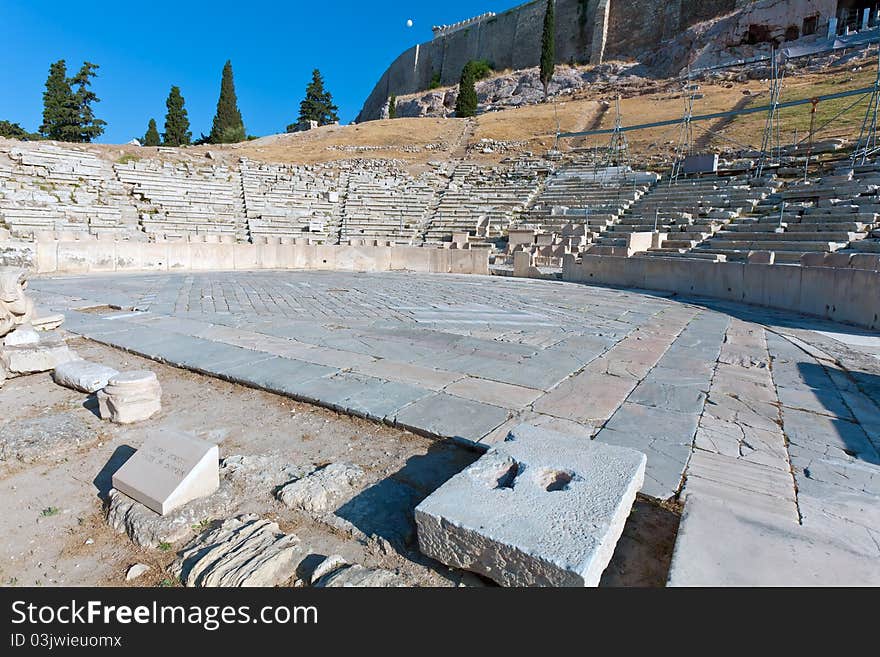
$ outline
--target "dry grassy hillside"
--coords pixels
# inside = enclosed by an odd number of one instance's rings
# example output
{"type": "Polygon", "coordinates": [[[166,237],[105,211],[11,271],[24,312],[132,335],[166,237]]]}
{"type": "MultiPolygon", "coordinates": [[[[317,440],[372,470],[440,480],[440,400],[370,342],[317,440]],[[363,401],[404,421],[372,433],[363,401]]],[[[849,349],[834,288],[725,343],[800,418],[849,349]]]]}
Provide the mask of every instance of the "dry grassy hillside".
{"type": "MultiPolygon", "coordinates": [[[[212,158],[217,163],[233,163],[243,156],[257,161],[304,164],[361,158],[403,160],[414,173],[427,167],[429,162],[468,158],[480,163],[490,164],[526,153],[540,154],[555,146],[557,126],[562,132],[614,127],[616,88],[605,84],[548,103],[487,113],[472,119],[404,118],[344,126],[327,126],[305,133],[273,135],[249,142],[226,146],[204,146],[175,149],[101,145],[82,146],[114,161],[142,158],[171,160],[212,158]]],[[[683,115],[685,99],[677,81],[653,81],[641,92],[630,87],[623,88],[621,108],[624,125],[678,118],[683,115]]],[[[872,85],[877,71],[871,63],[861,66],[850,64],[817,72],[788,75],[784,83],[782,100],[801,99],[872,85]]],[[[765,112],[717,121],[693,124],[697,147],[704,149],[759,148],[766,117],[765,112]]],[[[693,109],[697,115],[769,103],[768,81],[713,80],[700,82],[700,96],[693,109]]],[[[816,117],[817,139],[858,136],[867,103],[867,96],[820,103],[816,117]]],[[[671,157],[679,138],[679,126],[631,132],[627,136],[634,158],[655,161],[671,157]]],[[[782,110],[782,143],[788,144],[805,137],[810,127],[810,105],[782,110]]],[[[558,146],[561,151],[606,146],[611,138],[604,136],[560,140],[558,146]]]]}

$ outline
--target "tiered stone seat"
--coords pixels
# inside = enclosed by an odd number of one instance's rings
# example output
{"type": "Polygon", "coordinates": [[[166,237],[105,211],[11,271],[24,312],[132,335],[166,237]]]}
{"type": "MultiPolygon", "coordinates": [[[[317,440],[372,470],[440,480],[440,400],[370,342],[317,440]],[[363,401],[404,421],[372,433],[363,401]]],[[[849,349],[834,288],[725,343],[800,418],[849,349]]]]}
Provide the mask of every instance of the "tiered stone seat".
{"type": "Polygon", "coordinates": [[[381,177],[370,171],[350,173],[340,236],[342,243],[360,239],[388,241],[404,244],[421,242],[429,211],[436,197],[436,182],[424,175],[417,180],[402,172],[381,177]]]}
{"type": "Polygon", "coordinates": [[[646,193],[659,177],[654,173],[634,171],[628,167],[606,167],[598,168],[591,164],[575,163],[564,167],[551,176],[532,207],[522,219],[522,225],[549,232],[560,232],[562,226],[573,224],[585,226],[588,243],[594,241],[622,216],[624,212],[646,193]]]}
{"type": "Polygon", "coordinates": [[[49,144],[28,144],[0,149],[0,219],[7,227],[12,236],[21,239],[136,239],[144,238],[137,225],[137,211],[128,193],[118,181],[110,164],[90,153],[72,148],[62,148],[49,144]]]}
{"type": "Polygon", "coordinates": [[[740,218],[716,233],[713,238],[700,245],[695,251],[723,254],[730,260],[745,260],[751,251],[771,251],[775,253],[775,262],[797,264],[807,253],[835,253],[865,239],[878,220],[876,197],[877,186],[868,179],[859,179],[850,169],[814,181],[794,183],[766,199],[755,209],[754,216],[740,218]]]}
{"type": "Polygon", "coordinates": [[[347,174],[334,167],[316,166],[289,166],[241,161],[241,172],[246,212],[251,239],[258,242],[261,238],[280,239],[309,238],[319,242],[337,244],[342,211],[342,195],[346,186],[347,174]]]}
{"type": "Polygon", "coordinates": [[[732,221],[754,209],[758,203],[776,190],[778,183],[772,179],[753,181],[743,177],[731,176],[706,176],[702,177],[672,179],[665,177],[629,209],[626,214],[596,242],[602,246],[624,246],[628,233],[657,231],[668,235],[662,246],[650,250],[647,255],[676,256],[703,256],[691,251],[732,221]]]}
{"type": "Polygon", "coordinates": [[[516,222],[523,211],[533,200],[546,173],[546,169],[529,162],[521,162],[508,167],[483,168],[473,164],[459,164],[455,169],[448,187],[442,194],[436,211],[425,234],[425,240],[429,243],[449,242],[455,233],[464,233],[488,238],[501,236],[512,223],[516,222]]]}
{"type": "Polygon", "coordinates": [[[141,211],[140,219],[144,231],[155,239],[187,239],[193,236],[214,235],[242,242],[248,239],[242,195],[242,187],[239,173],[224,166],[197,166],[187,163],[174,164],[148,160],[114,165],[120,180],[130,187],[132,193],[139,202],[141,211]]]}

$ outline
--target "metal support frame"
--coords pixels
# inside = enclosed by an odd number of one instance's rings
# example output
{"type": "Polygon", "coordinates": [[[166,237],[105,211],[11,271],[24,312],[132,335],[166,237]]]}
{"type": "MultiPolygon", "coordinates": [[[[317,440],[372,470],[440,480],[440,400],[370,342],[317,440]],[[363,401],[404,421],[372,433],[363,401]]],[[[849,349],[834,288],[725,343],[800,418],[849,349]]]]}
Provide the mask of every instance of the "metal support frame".
{"type": "Polygon", "coordinates": [[[784,74],[780,75],[779,71],[777,50],[774,48],[772,52],[771,78],[770,85],[770,108],[762,138],[761,152],[759,161],[755,171],[755,178],[761,178],[768,164],[773,162],[778,163],[781,158],[781,131],[779,105],[780,101],[784,74]]]}
{"type": "Polygon", "coordinates": [[[878,152],[878,139],[877,135],[878,113],[880,113],[880,50],[878,50],[878,72],[862,125],[857,145],[852,154],[852,166],[864,166],[869,158],[878,152]]]}

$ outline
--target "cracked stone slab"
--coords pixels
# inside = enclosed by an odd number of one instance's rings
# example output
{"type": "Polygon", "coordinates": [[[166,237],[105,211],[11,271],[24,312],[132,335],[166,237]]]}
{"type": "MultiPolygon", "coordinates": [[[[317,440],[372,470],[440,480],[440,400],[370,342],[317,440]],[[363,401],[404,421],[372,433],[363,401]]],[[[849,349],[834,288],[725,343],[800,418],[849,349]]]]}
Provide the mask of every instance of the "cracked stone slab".
{"type": "Polygon", "coordinates": [[[635,451],[566,436],[524,425],[512,430],[507,440],[494,446],[479,461],[454,477],[415,508],[420,551],[450,566],[478,572],[505,586],[596,586],[611,558],[644,477],[645,456],[635,451]]]}
{"type": "Polygon", "coordinates": [[[668,586],[702,587],[729,586],[877,586],[880,582],[880,570],[876,566],[880,550],[860,551],[833,535],[799,526],[795,521],[780,520],[777,516],[731,504],[710,496],[690,495],[686,500],[669,575],[668,586]]]}

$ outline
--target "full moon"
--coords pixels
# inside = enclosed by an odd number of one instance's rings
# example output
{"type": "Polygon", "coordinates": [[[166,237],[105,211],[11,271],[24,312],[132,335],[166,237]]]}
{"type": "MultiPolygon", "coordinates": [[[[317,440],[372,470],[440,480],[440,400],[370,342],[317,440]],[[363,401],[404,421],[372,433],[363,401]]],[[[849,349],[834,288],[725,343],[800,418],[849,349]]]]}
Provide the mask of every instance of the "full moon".
{"type": "Polygon", "coordinates": [[[413,21],[410,19],[409,18],[406,22],[406,26],[409,28],[413,27],[413,21]]]}

